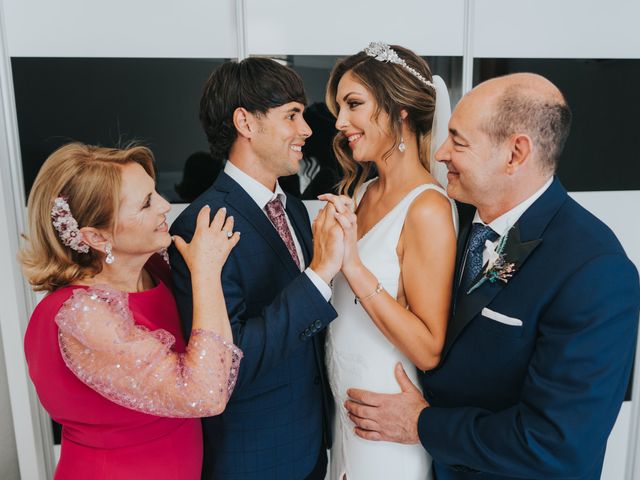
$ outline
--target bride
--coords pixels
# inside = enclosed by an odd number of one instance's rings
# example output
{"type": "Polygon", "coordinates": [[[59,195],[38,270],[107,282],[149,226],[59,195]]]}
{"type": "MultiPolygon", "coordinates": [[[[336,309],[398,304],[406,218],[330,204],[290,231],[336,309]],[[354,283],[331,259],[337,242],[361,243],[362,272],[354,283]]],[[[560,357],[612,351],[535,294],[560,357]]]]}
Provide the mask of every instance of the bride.
{"type": "Polygon", "coordinates": [[[327,88],[327,104],[336,118],[337,135],[333,147],[346,174],[340,185],[341,196],[325,195],[320,197],[335,214],[345,233],[345,252],[341,274],[334,281],[333,302],[339,316],[329,327],[326,354],[327,369],[336,404],[330,471],[332,480],[362,480],[400,478],[407,480],[431,478],[431,462],[420,445],[403,445],[365,440],[355,435],[344,406],[347,388],[359,388],[395,394],[400,390],[394,375],[394,367],[399,360],[410,378],[417,384],[416,368],[429,371],[437,366],[444,343],[450,305],[455,257],[457,213],[438,180],[446,180],[446,173],[430,167],[431,152],[441,143],[431,133],[434,122],[444,128],[440,141],[444,141],[450,108],[446,87],[439,77],[433,77],[426,62],[411,51],[400,46],[372,43],[365,50],[338,63],[332,71],[327,88]],[[378,177],[365,182],[374,167],[378,177]],[[354,192],[353,199],[346,192],[354,192]]]}

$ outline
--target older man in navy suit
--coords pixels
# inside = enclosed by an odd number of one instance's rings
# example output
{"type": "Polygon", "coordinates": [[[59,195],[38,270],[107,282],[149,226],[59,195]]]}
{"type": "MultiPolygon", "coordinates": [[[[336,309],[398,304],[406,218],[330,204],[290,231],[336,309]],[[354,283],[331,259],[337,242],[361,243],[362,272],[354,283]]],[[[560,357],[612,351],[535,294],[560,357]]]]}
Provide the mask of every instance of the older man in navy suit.
{"type": "Polygon", "coordinates": [[[462,209],[452,313],[440,366],[421,375],[424,399],[398,366],[396,373],[402,392],[391,396],[351,389],[347,406],[360,436],[369,439],[421,444],[433,456],[436,480],[473,479],[600,479],[607,439],[622,403],[631,370],[638,327],[640,294],[637,271],[610,229],[571,199],[554,174],[570,125],[571,113],[560,91],[549,81],[534,74],[517,74],[486,81],[463,98],[450,119],[448,138],[435,155],[448,166],[449,196],[468,205],[462,209]]]}
{"type": "MultiPolygon", "coordinates": [[[[223,269],[222,283],[235,343],[245,352],[236,386],[224,414],[204,420],[204,478],[274,480],[323,479],[326,471],[326,452],[330,439],[327,423],[331,404],[325,380],[323,357],[323,330],[337,314],[328,302],[331,292],[328,284],[340,267],[343,253],[342,231],[333,217],[323,212],[315,223],[313,240],[308,214],[301,201],[284,193],[277,178],[298,172],[304,142],[312,133],[303,116],[306,99],[301,79],[294,71],[270,59],[250,58],[238,63],[229,61],[213,73],[207,82],[201,102],[201,118],[214,158],[228,159],[224,169],[211,188],[190,205],[173,224],[171,231],[188,240],[192,237],[197,213],[207,203],[214,211],[223,207],[234,217],[236,230],[241,233],[241,239],[223,269]]],[[[190,322],[192,308],[189,272],[180,255],[174,250],[171,254],[176,297],[183,321],[190,322]]]]}

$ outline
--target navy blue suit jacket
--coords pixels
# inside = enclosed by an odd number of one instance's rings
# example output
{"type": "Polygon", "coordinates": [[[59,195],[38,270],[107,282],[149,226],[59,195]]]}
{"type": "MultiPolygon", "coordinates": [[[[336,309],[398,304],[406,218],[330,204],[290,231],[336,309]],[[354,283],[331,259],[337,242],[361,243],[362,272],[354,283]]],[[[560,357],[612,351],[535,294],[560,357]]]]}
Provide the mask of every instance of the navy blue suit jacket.
{"type": "MultiPolygon", "coordinates": [[[[322,449],[328,447],[328,415],[332,404],[325,378],[323,355],[323,331],[337,314],[305,274],[299,271],[284,243],[265,214],[239,185],[223,172],[219,176],[212,187],[189,206],[172,225],[170,232],[190,241],[194,232],[196,217],[202,206],[208,204],[214,213],[224,206],[235,221],[234,230],[241,232],[241,239],[230,255],[222,271],[222,283],[235,343],[244,353],[239,370],[238,381],[224,414],[203,420],[205,440],[204,464],[205,478],[226,479],[301,479],[311,472],[322,449]]],[[[192,319],[192,296],[189,272],[181,256],[174,248],[170,252],[176,297],[181,316],[189,333],[192,319]]],[[[286,210],[302,248],[306,265],[313,255],[310,223],[306,209],[298,199],[288,196],[286,210]]]]}
{"type": "MultiPolygon", "coordinates": [[[[640,294],[637,271],[610,230],[568,196],[558,179],[554,179],[547,191],[525,212],[511,231],[505,249],[506,260],[516,264],[516,272],[507,284],[486,282],[470,293],[457,291],[454,312],[448,328],[441,366],[421,375],[421,382],[430,406],[421,413],[418,426],[421,442],[433,458],[437,480],[488,479],[599,479],[607,440],[621,405],[631,370],[638,327],[640,294]],[[522,322],[522,326],[504,324],[483,315],[484,307],[522,322]]],[[[467,221],[461,221],[458,254],[462,258],[470,228],[472,210],[467,221]]]]}

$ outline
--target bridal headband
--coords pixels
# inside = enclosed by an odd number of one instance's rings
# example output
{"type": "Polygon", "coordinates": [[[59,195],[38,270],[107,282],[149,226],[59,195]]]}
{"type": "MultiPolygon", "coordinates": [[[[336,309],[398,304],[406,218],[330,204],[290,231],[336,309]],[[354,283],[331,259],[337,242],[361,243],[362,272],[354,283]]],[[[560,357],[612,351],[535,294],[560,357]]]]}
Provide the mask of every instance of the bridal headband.
{"type": "Polygon", "coordinates": [[[52,222],[63,244],[76,251],[82,253],[89,253],[89,247],[82,239],[79,231],[78,224],[76,220],[71,213],[69,205],[65,196],[59,196],[55,198],[51,213],[52,222]]]}
{"type": "Polygon", "coordinates": [[[382,42],[371,42],[364,50],[365,54],[372,57],[379,62],[392,63],[399,65],[426,86],[434,91],[435,95],[435,107],[431,132],[431,144],[429,166],[429,170],[434,177],[440,184],[446,188],[448,181],[447,177],[448,170],[445,164],[435,160],[435,152],[440,145],[445,141],[448,135],[448,123],[451,113],[449,94],[448,89],[442,78],[437,75],[433,75],[432,82],[428,80],[416,70],[408,65],[389,45],[382,42]]]}
{"type": "Polygon", "coordinates": [[[372,57],[379,61],[387,63],[393,63],[399,65],[427,86],[434,90],[436,89],[434,84],[423,76],[416,70],[408,65],[389,45],[382,42],[372,42],[363,50],[367,55],[372,57]]]}

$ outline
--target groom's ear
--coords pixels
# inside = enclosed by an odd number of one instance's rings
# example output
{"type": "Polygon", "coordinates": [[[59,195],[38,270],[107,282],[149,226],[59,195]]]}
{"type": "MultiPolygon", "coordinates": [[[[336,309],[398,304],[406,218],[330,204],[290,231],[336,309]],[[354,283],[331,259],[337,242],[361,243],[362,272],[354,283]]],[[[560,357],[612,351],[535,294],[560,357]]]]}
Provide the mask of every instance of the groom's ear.
{"type": "Polygon", "coordinates": [[[253,115],[249,111],[242,107],[237,107],[233,113],[233,123],[239,135],[246,138],[251,138],[252,135],[255,128],[253,124],[253,115]]]}
{"type": "Polygon", "coordinates": [[[507,174],[514,174],[520,170],[527,162],[531,161],[533,145],[531,138],[525,134],[516,134],[512,136],[510,143],[510,157],[507,166],[507,174]]]}

